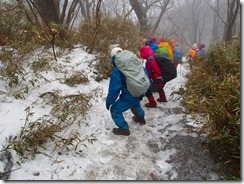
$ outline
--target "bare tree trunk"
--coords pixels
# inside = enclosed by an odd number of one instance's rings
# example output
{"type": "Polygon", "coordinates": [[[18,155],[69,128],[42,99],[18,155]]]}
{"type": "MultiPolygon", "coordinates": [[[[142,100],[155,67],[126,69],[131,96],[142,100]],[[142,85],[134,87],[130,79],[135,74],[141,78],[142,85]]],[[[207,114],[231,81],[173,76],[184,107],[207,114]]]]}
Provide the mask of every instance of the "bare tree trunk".
{"type": "Polygon", "coordinates": [[[226,42],[231,40],[233,35],[234,28],[234,24],[235,22],[240,9],[240,1],[238,0],[228,0],[227,13],[227,18],[224,31],[223,40],[226,41],[226,42]]]}
{"type": "Polygon", "coordinates": [[[93,37],[89,45],[86,49],[86,50],[88,53],[92,53],[93,49],[93,43],[95,39],[100,28],[101,22],[100,8],[101,6],[102,0],[98,0],[96,7],[96,14],[95,16],[96,26],[95,28],[93,37]]]}
{"type": "Polygon", "coordinates": [[[138,0],[129,0],[130,3],[132,7],[135,12],[139,22],[140,27],[142,32],[147,32],[148,30],[147,14],[146,9],[143,8],[141,4],[138,0]]]}
{"type": "Polygon", "coordinates": [[[41,15],[45,20],[45,21],[49,23],[52,22],[59,24],[60,24],[59,14],[59,0],[33,0],[34,3],[38,8],[42,15],[41,15]]]}
{"type": "Polygon", "coordinates": [[[60,19],[60,21],[63,25],[64,22],[65,14],[67,8],[68,2],[68,0],[65,0],[63,7],[62,12],[60,19]]]}
{"type": "Polygon", "coordinates": [[[169,19],[177,29],[180,35],[178,36],[182,39],[180,40],[189,46],[187,47],[191,47],[192,43],[189,43],[185,37],[185,36],[179,27],[172,19],[169,15],[168,17],[169,19]]]}
{"type": "Polygon", "coordinates": [[[81,12],[82,16],[87,20],[91,20],[91,14],[90,9],[92,5],[95,1],[96,0],[89,0],[91,1],[87,0],[78,0],[79,4],[80,4],[81,12]]]}
{"type": "Polygon", "coordinates": [[[161,21],[162,17],[166,11],[167,9],[168,3],[169,5],[170,0],[165,0],[167,1],[163,2],[163,6],[162,7],[159,15],[156,22],[155,23],[153,27],[152,33],[153,35],[156,31],[161,21]]]}
{"type": "Polygon", "coordinates": [[[231,40],[234,33],[235,27],[236,26],[234,26],[237,20],[238,16],[240,12],[240,1],[238,0],[227,0],[227,6],[226,4],[227,12],[227,16],[225,21],[223,15],[220,14],[219,10],[221,9],[219,5],[219,1],[216,6],[217,7],[213,7],[207,0],[204,1],[208,3],[208,4],[213,10],[222,22],[223,22],[224,26],[224,32],[222,40],[227,42],[231,40]]]}
{"type": "Polygon", "coordinates": [[[78,0],[73,0],[73,1],[70,8],[69,9],[65,23],[65,24],[68,28],[74,15],[74,13],[78,3],[78,0]]]}
{"type": "Polygon", "coordinates": [[[197,17],[198,15],[196,7],[197,1],[193,1],[193,2],[191,10],[192,14],[192,18],[193,22],[192,20],[193,26],[193,36],[191,42],[192,40],[192,44],[193,43],[197,42],[197,36],[198,26],[198,22],[197,17]]]}
{"type": "Polygon", "coordinates": [[[75,10],[78,12],[75,13],[75,17],[73,19],[72,23],[70,25],[69,32],[68,34],[69,36],[74,25],[74,23],[78,16],[78,14],[80,10],[79,9],[75,10]]]}
{"type": "Polygon", "coordinates": [[[216,14],[214,16],[213,22],[213,26],[212,33],[210,41],[210,45],[214,44],[216,41],[220,39],[219,34],[219,28],[220,24],[219,26],[219,20],[216,14]]]}

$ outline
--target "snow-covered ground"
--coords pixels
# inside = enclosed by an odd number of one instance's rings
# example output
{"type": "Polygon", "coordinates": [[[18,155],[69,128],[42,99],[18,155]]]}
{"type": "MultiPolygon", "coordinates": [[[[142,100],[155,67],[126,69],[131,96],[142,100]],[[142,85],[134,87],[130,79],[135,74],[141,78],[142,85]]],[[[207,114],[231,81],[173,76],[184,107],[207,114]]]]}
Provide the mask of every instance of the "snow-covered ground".
{"type": "MultiPolygon", "coordinates": [[[[16,99],[10,95],[13,91],[9,91],[7,85],[7,81],[0,80],[0,145],[5,146],[9,137],[14,137],[18,135],[26,117],[26,108],[31,106],[32,118],[34,120],[51,112],[52,104],[46,104],[39,96],[44,93],[56,90],[60,90],[61,96],[83,93],[88,93],[95,89],[99,89],[100,94],[91,99],[92,106],[81,123],[70,126],[68,132],[75,130],[79,132],[81,141],[82,140],[93,135],[98,139],[92,144],[87,141],[84,142],[85,146],[81,144],[78,147],[78,154],[71,150],[53,151],[52,147],[48,141],[44,146],[51,149],[42,150],[45,154],[38,154],[31,160],[27,160],[19,165],[20,159],[18,155],[13,151],[11,151],[13,158],[13,172],[9,175],[9,180],[179,180],[187,178],[179,175],[177,158],[175,161],[171,159],[179,153],[178,147],[172,143],[185,145],[185,149],[192,146],[187,143],[184,138],[200,139],[196,132],[201,125],[195,122],[190,115],[185,114],[185,110],[180,103],[182,99],[177,93],[180,87],[184,87],[186,80],[185,76],[189,70],[187,62],[177,67],[178,73],[177,78],[167,83],[165,87],[168,103],[159,103],[157,108],[149,109],[145,108],[146,98],[143,99],[142,104],[146,114],[146,125],[140,126],[132,121],[132,113],[129,111],[123,113],[130,126],[131,136],[117,136],[112,133],[112,130],[115,126],[105,106],[105,98],[106,98],[109,80],[104,80],[98,83],[94,80],[93,65],[96,61],[95,56],[87,53],[79,47],[59,58],[55,66],[61,69],[58,71],[50,70],[40,73],[51,82],[42,82],[39,87],[30,88],[29,96],[27,94],[25,99],[16,99]],[[90,82],[85,85],[81,84],[71,87],[61,82],[65,75],[69,76],[76,71],[82,71],[83,69],[87,72],[90,82]],[[180,138],[177,142],[173,141],[176,137],[180,138]]],[[[188,166],[193,171],[188,173],[188,180],[216,180],[220,178],[214,170],[214,165],[201,176],[197,177],[193,174],[197,166],[189,159],[188,166]]],[[[2,161],[0,165],[0,172],[3,172],[6,161],[2,161]]],[[[158,98],[158,94],[154,94],[155,98],[158,98]]],[[[206,154],[207,162],[209,157],[206,154]]],[[[210,159],[209,163],[213,163],[210,159]]],[[[189,156],[194,157],[194,154],[189,156]]]]}

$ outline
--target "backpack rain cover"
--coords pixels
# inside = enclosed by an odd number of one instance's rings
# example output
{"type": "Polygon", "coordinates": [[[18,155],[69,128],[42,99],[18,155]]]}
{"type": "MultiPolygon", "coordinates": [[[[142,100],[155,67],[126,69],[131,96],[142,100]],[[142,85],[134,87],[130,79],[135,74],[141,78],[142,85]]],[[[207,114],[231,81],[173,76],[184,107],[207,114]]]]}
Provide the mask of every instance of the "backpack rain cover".
{"type": "Polygon", "coordinates": [[[124,51],[115,56],[115,64],[120,71],[125,75],[126,79],[126,85],[128,90],[134,97],[138,97],[145,94],[147,90],[148,90],[150,86],[150,82],[149,78],[146,73],[143,66],[142,60],[139,59],[135,54],[130,51],[126,50],[124,50],[124,51]]]}
{"type": "Polygon", "coordinates": [[[173,50],[174,52],[174,61],[182,62],[182,58],[183,54],[181,48],[177,46],[173,48],[175,49],[173,50]]]}

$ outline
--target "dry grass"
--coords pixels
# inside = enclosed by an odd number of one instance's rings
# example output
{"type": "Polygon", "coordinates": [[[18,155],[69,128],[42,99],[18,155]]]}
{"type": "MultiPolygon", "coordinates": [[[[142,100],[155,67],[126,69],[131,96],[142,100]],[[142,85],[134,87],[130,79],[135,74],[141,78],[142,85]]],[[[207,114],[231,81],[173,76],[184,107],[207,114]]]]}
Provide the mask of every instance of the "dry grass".
{"type": "Polygon", "coordinates": [[[193,69],[191,74],[188,77],[187,89],[184,95],[184,105],[190,112],[207,114],[209,118],[205,120],[205,129],[210,135],[212,139],[211,144],[210,142],[211,149],[217,161],[223,163],[223,173],[227,179],[236,179],[240,178],[240,40],[234,40],[228,44],[224,43],[219,43],[208,50],[206,60],[200,63],[193,69]]]}
{"type": "MultiPolygon", "coordinates": [[[[95,73],[97,74],[96,81],[100,81],[107,78],[111,75],[112,68],[113,68],[110,55],[111,45],[119,45],[121,48],[132,51],[136,54],[139,49],[139,46],[143,44],[143,37],[142,37],[138,27],[133,23],[127,20],[123,20],[118,18],[104,18],[94,43],[92,51],[99,52],[98,62],[96,66],[96,70],[95,73]]],[[[80,38],[83,44],[88,45],[93,36],[93,33],[95,28],[93,22],[86,21],[81,24],[80,31],[80,38]]]]}
{"type": "Polygon", "coordinates": [[[7,149],[13,149],[20,155],[22,160],[29,159],[33,159],[36,154],[45,154],[45,150],[51,147],[47,148],[47,143],[53,143],[53,149],[61,153],[63,149],[76,151],[79,144],[86,146],[83,141],[87,140],[90,144],[96,141],[96,137],[92,136],[89,138],[83,138],[78,131],[70,131],[70,133],[63,134],[73,125],[76,124],[79,126],[81,122],[85,117],[86,113],[92,105],[90,101],[92,97],[98,93],[100,89],[96,89],[89,94],[75,94],[64,96],[60,96],[59,91],[47,92],[39,96],[44,100],[45,98],[45,103],[52,103],[53,107],[50,114],[44,116],[32,122],[33,111],[32,113],[30,106],[25,109],[26,113],[26,117],[24,125],[21,129],[20,133],[14,138],[8,146],[7,149]]]}

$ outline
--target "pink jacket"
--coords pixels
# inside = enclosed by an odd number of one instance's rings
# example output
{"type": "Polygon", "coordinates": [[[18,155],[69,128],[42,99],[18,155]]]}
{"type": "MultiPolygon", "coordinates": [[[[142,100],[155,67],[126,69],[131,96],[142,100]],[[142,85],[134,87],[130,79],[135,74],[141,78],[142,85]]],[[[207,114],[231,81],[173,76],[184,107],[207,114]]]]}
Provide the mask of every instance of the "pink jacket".
{"type": "Polygon", "coordinates": [[[146,63],[146,70],[147,70],[149,75],[151,79],[156,79],[162,77],[162,73],[158,65],[156,60],[155,60],[153,56],[154,56],[154,53],[151,48],[147,45],[143,46],[140,50],[140,57],[147,60],[146,63]]]}

